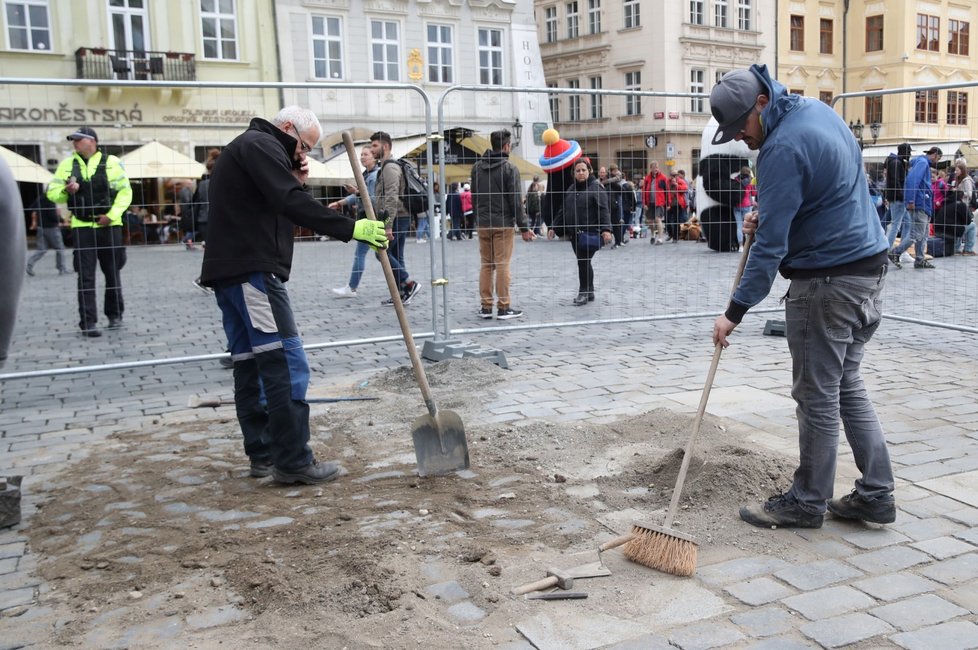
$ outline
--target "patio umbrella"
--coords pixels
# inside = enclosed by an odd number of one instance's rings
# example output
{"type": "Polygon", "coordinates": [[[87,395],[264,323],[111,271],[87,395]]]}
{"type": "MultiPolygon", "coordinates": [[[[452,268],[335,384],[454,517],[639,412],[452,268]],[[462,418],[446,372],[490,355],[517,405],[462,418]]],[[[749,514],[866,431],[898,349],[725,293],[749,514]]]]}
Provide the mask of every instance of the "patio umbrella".
{"type": "Polygon", "coordinates": [[[154,140],[147,144],[121,157],[127,175],[130,179],[137,178],[200,178],[206,171],[204,165],[181,153],[154,140]]]}
{"type": "Polygon", "coordinates": [[[309,173],[308,182],[313,184],[338,185],[354,182],[354,173],[350,165],[348,160],[338,158],[324,162],[321,162],[310,157],[307,160],[309,164],[309,173]]]}
{"type": "Polygon", "coordinates": [[[4,147],[0,146],[0,155],[10,168],[12,172],[14,180],[18,182],[25,182],[45,184],[49,183],[53,176],[48,170],[27,158],[19,154],[4,147]]]}

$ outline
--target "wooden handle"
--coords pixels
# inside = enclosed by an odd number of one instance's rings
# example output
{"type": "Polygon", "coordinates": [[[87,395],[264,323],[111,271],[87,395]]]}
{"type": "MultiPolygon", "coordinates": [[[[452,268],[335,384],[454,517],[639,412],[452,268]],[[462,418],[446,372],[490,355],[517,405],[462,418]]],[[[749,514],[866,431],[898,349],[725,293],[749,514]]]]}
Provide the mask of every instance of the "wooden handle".
{"type": "Polygon", "coordinates": [[[536,591],[552,587],[557,585],[558,579],[556,576],[549,576],[547,578],[515,588],[510,592],[514,595],[522,595],[534,591],[536,591]]]}
{"type": "MultiPolygon", "coordinates": [[[[673,492],[668,512],[662,525],[671,529],[677,511],[696,440],[700,431],[703,418],[715,377],[722,350],[722,344],[716,343],[712,359],[693,425],[693,430],[686,445],[681,466],[673,492]]],[[[753,240],[752,236],[748,235],[745,239],[739,263],[732,286],[731,293],[736,289],[743,274],[753,240]]]]}
{"type": "MultiPolygon", "coordinates": [[[[386,250],[378,255],[380,260],[412,365],[416,377],[426,406],[432,418],[437,415],[437,409],[434,403],[430,387],[419,355],[416,348],[400,295],[400,290],[395,279],[386,250]]],[[[362,174],[352,137],[349,131],[343,131],[342,136],[349,160],[354,173],[360,197],[368,219],[377,220],[368,190],[362,174]]]]}
{"type": "Polygon", "coordinates": [[[632,532],[609,540],[601,544],[598,548],[599,553],[622,545],[632,540],[635,536],[632,532]]]}

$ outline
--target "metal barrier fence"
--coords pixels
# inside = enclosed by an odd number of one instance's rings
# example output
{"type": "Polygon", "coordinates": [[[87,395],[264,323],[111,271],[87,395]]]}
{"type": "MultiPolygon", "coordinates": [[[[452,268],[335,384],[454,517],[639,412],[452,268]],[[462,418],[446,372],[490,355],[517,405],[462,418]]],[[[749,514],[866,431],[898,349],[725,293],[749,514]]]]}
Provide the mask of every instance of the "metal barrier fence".
{"type": "MultiPolygon", "coordinates": [[[[586,137],[579,138],[584,151],[626,152],[632,157],[647,133],[686,134],[685,144],[673,155],[692,177],[708,94],[578,89],[452,86],[438,98],[437,126],[433,126],[431,98],[420,88],[411,84],[285,83],[238,83],[17,79],[0,79],[0,91],[13,85],[28,86],[36,106],[50,105],[56,87],[109,88],[154,94],[164,102],[179,94],[179,119],[140,125],[143,134],[191,151],[224,144],[245,128],[244,115],[272,116],[286,94],[317,112],[328,135],[336,125],[363,126],[355,119],[356,106],[368,106],[383,123],[401,125],[400,135],[424,134],[425,161],[441,161],[423,170],[446,190],[445,155],[434,155],[447,125],[446,106],[456,95],[477,102],[502,93],[563,99],[577,97],[579,111],[599,108],[603,116],[625,115],[625,103],[642,102],[642,110],[627,120],[593,118],[586,137]],[[233,105],[225,124],[208,107],[229,104],[233,105]],[[423,118],[408,121],[403,107],[413,101],[423,118]]],[[[525,320],[489,325],[473,316],[478,307],[478,252],[475,244],[449,242],[442,235],[409,250],[408,262],[414,278],[430,289],[430,319],[426,323],[413,305],[412,320],[416,338],[438,341],[502,331],[597,325],[610,328],[621,323],[703,318],[720,312],[726,305],[736,254],[713,253],[694,241],[650,247],[648,238],[631,238],[623,249],[601,251],[595,261],[600,301],[581,310],[569,306],[576,289],[575,262],[569,246],[560,242],[519,242],[513,262],[513,305],[527,310],[525,320]]],[[[934,274],[893,276],[886,295],[888,316],[975,333],[978,273],[963,265],[960,270],[941,268],[934,274]],[[967,284],[950,304],[940,285],[950,281],[967,284]]],[[[318,328],[324,301],[332,301],[328,287],[341,285],[353,256],[352,246],[338,252],[335,244],[312,242],[297,248],[297,268],[305,256],[324,254],[342,259],[340,277],[310,281],[294,275],[290,290],[309,350],[397,340],[399,331],[393,317],[372,326],[365,337],[359,307],[341,312],[349,326],[318,328]]],[[[156,347],[147,344],[118,353],[111,362],[88,360],[69,370],[55,358],[40,358],[40,370],[27,349],[15,352],[2,379],[158,364],[193,362],[220,356],[221,331],[215,308],[209,314],[181,315],[177,326],[196,334],[205,327],[209,354],[201,354],[200,345],[156,347]]],[[[171,286],[170,278],[153,276],[153,266],[125,269],[123,290],[154,306],[135,327],[146,329],[147,342],[152,340],[151,325],[166,325],[191,290],[182,275],[179,286],[171,286]]],[[[114,114],[101,128],[118,137],[102,139],[131,149],[144,142],[132,142],[127,136],[133,117],[131,109],[127,115],[114,114]]],[[[62,319],[44,324],[58,336],[74,337],[74,291],[65,294],[62,319]]],[[[23,128],[34,129],[37,141],[63,141],[65,135],[51,130],[65,125],[41,120],[23,128]]],[[[779,279],[769,297],[751,313],[777,313],[785,284],[779,279]]],[[[183,254],[175,244],[156,247],[141,256],[183,254]]],[[[441,220],[435,234],[446,232],[445,191],[439,197],[441,220]]],[[[605,153],[596,161],[598,165],[622,161],[620,155],[605,153]]],[[[642,166],[654,157],[666,161],[661,149],[646,151],[642,166]]],[[[200,263],[189,256],[178,273],[193,273],[183,267],[200,263]]],[[[436,204],[433,183],[429,183],[430,202],[436,204]]],[[[337,187],[323,198],[339,198],[337,187]]]]}

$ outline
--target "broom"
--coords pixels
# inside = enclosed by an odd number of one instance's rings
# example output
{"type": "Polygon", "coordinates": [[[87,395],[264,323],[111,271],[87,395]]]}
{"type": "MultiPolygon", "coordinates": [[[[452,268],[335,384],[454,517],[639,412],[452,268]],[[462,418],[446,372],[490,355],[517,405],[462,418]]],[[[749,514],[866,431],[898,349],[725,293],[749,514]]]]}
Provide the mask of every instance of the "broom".
{"type": "MultiPolygon", "coordinates": [[[[691,576],[696,568],[698,545],[694,537],[669,528],[675,518],[696,440],[699,433],[723,347],[718,343],[715,347],[710,367],[693,425],[693,429],[685,447],[682,462],[667,514],[661,527],[650,524],[633,524],[631,532],[604,543],[598,549],[599,554],[608,549],[623,545],[622,552],[628,559],[645,566],[678,576],[691,576]]],[[[749,234],[745,239],[743,249],[731,292],[736,289],[744,270],[753,238],[749,234]]]]}

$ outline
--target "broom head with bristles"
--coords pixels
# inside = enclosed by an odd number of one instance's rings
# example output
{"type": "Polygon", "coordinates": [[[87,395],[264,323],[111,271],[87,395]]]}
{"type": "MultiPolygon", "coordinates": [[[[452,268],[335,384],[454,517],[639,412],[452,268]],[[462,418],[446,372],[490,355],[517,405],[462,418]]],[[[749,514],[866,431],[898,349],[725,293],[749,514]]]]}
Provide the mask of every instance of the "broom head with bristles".
{"type": "Polygon", "coordinates": [[[676,531],[655,526],[646,526],[634,524],[631,531],[634,537],[623,546],[622,552],[628,559],[644,566],[679,576],[691,576],[695,571],[697,559],[697,543],[693,537],[676,531]]]}

